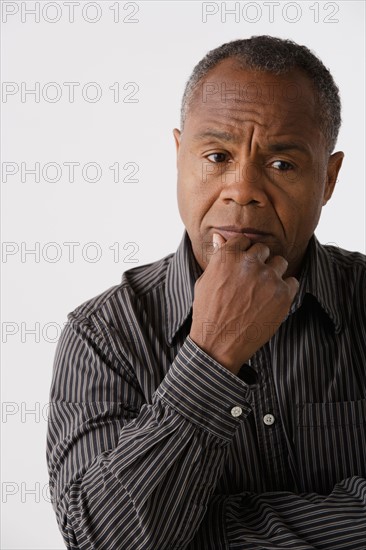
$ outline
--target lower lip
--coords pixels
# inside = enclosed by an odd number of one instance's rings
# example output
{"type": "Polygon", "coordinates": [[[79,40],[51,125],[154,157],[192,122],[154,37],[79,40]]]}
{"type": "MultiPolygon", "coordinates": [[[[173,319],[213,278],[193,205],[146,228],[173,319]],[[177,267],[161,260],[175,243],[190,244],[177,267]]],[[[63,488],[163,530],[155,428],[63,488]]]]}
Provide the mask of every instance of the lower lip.
{"type": "Polygon", "coordinates": [[[237,232],[233,231],[225,230],[217,230],[217,232],[221,234],[226,240],[230,239],[234,237],[238,237],[239,235],[243,235],[247,237],[249,239],[254,242],[259,242],[264,240],[268,235],[268,234],[246,233],[237,232]]]}

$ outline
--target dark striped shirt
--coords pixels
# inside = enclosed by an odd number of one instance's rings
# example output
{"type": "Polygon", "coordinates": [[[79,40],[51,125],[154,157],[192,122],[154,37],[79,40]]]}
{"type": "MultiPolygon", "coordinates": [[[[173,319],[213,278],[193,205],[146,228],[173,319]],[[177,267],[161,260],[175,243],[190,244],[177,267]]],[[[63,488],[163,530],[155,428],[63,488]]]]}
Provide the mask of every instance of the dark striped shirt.
{"type": "Polygon", "coordinates": [[[200,349],[189,337],[194,283],[202,272],[193,255],[186,231],[177,252],[149,265],[139,266],[124,273],[121,284],[82,304],[70,314],[56,349],[47,448],[51,493],[59,525],[68,549],[128,550],[203,549],[366,549],[366,268],[364,255],[320,244],[313,235],[308,248],[297,295],[287,317],[270,341],[257,351],[237,377],[200,349]]]}

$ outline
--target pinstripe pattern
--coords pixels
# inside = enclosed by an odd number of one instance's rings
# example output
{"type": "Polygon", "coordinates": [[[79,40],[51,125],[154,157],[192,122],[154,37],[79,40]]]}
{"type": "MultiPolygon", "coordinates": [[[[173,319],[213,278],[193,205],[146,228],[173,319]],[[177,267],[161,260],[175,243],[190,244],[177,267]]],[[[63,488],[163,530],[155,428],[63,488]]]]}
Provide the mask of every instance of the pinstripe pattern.
{"type": "Polygon", "coordinates": [[[201,350],[189,337],[194,283],[201,271],[193,256],[186,231],[177,252],[149,265],[139,266],[124,273],[122,283],[81,305],[70,313],[56,350],[52,385],[47,447],[51,494],[60,529],[68,549],[126,550],[203,549],[366,549],[366,268],[364,255],[320,244],[314,236],[310,241],[298,292],[288,316],[271,340],[251,358],[251,362],[236,377],[201,350]],[[240,405],[243,414],[234,418],[230,409],[240,405]],[[263,416],[271,413],[275,420],[270,426],[264,423],[263,416]]]}

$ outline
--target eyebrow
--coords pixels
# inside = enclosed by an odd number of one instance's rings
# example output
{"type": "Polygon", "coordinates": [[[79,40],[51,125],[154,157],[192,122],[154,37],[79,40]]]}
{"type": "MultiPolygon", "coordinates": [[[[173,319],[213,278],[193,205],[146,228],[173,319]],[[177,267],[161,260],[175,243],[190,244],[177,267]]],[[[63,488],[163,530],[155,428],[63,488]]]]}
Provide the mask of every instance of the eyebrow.
{"type": "MultiPolygon", "coordinates": [[[[218,139],[222,141],[232,143],[236,143],[240,141],[240,137],[236,136],[229,132],[221,131],[212,129],[208,129],[193,136],[193,141],[199,141],[206,138],[211,138],[218,139]]],[[[267,149],[271,152],[281,152],[291,150],[297,150],[303,153],[308,153],[307,147],[297,142],[292,141],[290,142],[275,142],[267,145],[267,149]]]]}
{"type": "Polygon", "coordinates": [[[297,142],[280,142],[276,143],[268,144],[268,150],[272,152],[280,152],[290,150],[297,150],[303,153],[308,153],[308,151],[307,147],[297,142]]]}
{"type": "Polygon", "coordinates": [[[197,134],[192,138],[196,141],[200,140],[208,137],[218,139],[222,141],[231,142],[235,142],[239,141],[239,137],[234,136],[234,135],[229,132],[208,129],[208,130],[205,131],[197,134]]]}

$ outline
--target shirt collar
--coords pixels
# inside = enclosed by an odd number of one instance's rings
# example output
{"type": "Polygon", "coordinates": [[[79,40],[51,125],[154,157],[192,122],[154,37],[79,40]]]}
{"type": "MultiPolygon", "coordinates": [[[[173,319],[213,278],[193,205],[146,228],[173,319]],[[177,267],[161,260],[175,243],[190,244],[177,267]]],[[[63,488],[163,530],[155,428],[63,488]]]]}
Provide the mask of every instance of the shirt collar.
{"type": "MultiPolygon", "coordinates": [[[[310,239],[306,253],[300,278],[300,284],[298,293],[291,307],[289,315],[293,313],[301,305],[306,293],[313,295],[334,324],[337,333],[342,329],[342,318],[340,312],[339,296],[337,290],[337,278],[336,267],[330,249],[320,244],[314,234],[310,239]]],[[[172,345],[174,337],[189,315],[191,310],[194,296],[194,286],[196,281],[203,272],[196,260],[193,253],[191,243],[187,232],[185,229],[180,245],[169,263],[167,270],[165,291],[167,320],[166,333],[166,338],[168,345],[172,345]]]]}
{"type": "Polygon", "coordinates": [[[191,311],[194,295],[194,286],[196,281],[203,272],[196,260],[193,253],[190,239],[186,230],[185,230],[180,244],[177,250],[168,266],[167,270],[165,291],[167,320],[166,333],[166,338],[168,345],[172,345],[173,338],[188,317],[191,311]]]}
{"type": "Polygon", "coordinates": [[[331,320],[337,333],[341,330],[342,326],[341,304],[340,303],[338,273],[335,261],[332,255],[331,248],[325,246],[320,243],[314,234],[310,239],[305,256],[302,270],[299,281],[300,284],[298,293],[291,307],[289,314],[293,313],[301,304],[306,294],[310,294],[315,297],[319,304],[331,320]]]}

